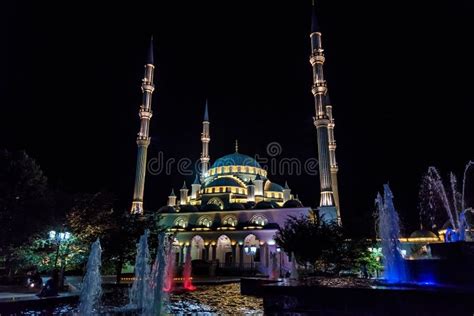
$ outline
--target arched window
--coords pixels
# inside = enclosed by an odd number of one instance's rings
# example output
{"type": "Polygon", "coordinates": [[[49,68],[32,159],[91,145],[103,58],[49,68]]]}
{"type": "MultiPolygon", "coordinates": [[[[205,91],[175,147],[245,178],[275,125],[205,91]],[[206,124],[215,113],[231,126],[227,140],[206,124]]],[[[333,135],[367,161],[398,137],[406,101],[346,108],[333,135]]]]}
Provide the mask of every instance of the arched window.
{"type": "Polygon", "coordinates": [[[225,225],[229,225],[234,227],[237,226],[238,221],[236,216],[230,215],[223,217],[222,224],[225,225]]]}
{"type": "Polygon", "coordinates": [[[177,218],[174,223],[174,226],[178,227],[185,228],[188,226],[188,219],[186,217],[182,216],[181,216],[177,218]]]}
{"type": "Polygon", "coordinates": [[[191,256],[192,260],[201,259],[203,259],[205,254],[204,253],[205,243],[202,237],[198,235],[197,235],[192,238],[191,243],[191,256]]]}
{"type": "Polygon", "coordinates": [[[224,208],[224,204],[222,200],[218,198],[215,197],[215,198],[210,199],[207,204],[213,204],[217,205],[222,209],[224,208]]]}
{"type": "Polygon", "coordinates": [[[252,217],[250,221],[253,225],[254,224],[261,226],[266,226],[264,225],[268,224],[268,219],[263,215],[256,215],[252,217]]]}
{"type": "Polygon", "coordinates": [[[207,216],[203,216],[198,219],[198,225],[200,226],[211,227],[213,222],[211,218],[207,216]]]}
{"type": "Polygon", "coordinates": [[[255,235],[254,234],[250,234],[246,236],[244,240],[244,245],[247,246],[259,246],[259,241],[255,235]]]}

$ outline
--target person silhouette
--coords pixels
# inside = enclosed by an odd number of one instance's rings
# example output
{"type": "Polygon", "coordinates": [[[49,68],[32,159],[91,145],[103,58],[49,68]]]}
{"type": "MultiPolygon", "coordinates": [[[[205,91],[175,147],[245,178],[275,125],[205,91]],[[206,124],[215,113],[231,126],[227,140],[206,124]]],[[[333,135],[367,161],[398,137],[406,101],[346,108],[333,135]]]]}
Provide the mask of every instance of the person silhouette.
{"type": "Polygon", "coordinates": [[[44,297],[57,296],[58,294],[59,277],[59,273],[57,269],[54,269],[51,274],[51,276],[48,280],[45,285],[42,289],[38,294],[35,294],[39,297],[44,297]]]}

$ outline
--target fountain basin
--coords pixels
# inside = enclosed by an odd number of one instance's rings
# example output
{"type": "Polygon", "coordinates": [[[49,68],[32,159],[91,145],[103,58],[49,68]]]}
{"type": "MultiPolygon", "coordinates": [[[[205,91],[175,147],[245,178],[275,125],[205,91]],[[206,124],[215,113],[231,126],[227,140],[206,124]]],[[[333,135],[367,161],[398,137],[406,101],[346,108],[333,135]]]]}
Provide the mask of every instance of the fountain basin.
{"type": "Polygon", "coordinates": [[[263,286],[267,284],[275,283],[279,282],[279,280],[257,277],[248,277],[244,278],[241,278],[240,285],[240,293],[243,295],[249,295],[256,296],[260,297],[263,296],[264,287],[263,286]]]}
{"type": "Polygon", "coordinates": [[[61,293],[60,295],[52,297],[48,297],[40,298],[33,295],[21,298],[8,299],[4,299],[0,300],[0,309],[1,313],[5,313],[6,315],[18,313],[18,311],[31,309],[32,308],[43,310],[43,309],[48,310],[54,306],[67,305],[72,304],[76,304],[79,300],[79,295],[75,293],[61,293]]]}
{"type": "Polygon", "coordinates": [[[416,315],[420,316],[447,315],[467,315],[471,316],[474,310],[473,289],[457,287],[456,288],[428,287],[378,286],[370,285],[357,287],[353,286],[345,286],[331,287],[303,282],[294,281],[290,282],[264,285],[263,300],[265,315],[299,314],[306,315],[336,315],[355,316],[363,315],[367,316],[392,315],[416,315]]]}
{"type": "Polygon", "coordinates": [[[421,284],[436,284],[449,287],[453,286],[470,287],[474,287],[474,242],[467,242],[461,241],[459,242],[430,244],[432,258],[421,259],[405,260],[405,264],[407,268],[408,281],[421,284]]]}

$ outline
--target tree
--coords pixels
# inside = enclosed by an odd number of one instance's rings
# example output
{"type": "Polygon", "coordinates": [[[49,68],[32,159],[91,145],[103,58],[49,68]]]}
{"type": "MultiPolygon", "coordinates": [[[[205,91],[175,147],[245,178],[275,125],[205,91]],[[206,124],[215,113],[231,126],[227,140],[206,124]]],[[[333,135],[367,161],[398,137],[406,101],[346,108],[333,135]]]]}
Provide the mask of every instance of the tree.
{"type": "Polygon", "coordinates": [[[156,248],[157,234],[161,229],[157,224],[159,220],[158,216],[154,214],[130,214],[127,209],[120,212],[116,212],[113,220],[114,224],[105,234],[102,243],[104,251],[103,256],[104,260],[113,268],[116,275],[117,283],[120,283],[122,270],[125,263],[133,264],[136,256],[137,243],[139,238],[147,228],[150,232],[151,240],[150,244],[153,250],[156,248]]]}
{"type": "Polygon", "coordinates": [[[64,267],[65,271],[70,270],[76,270],[80,269],[86,260],[88,249],[86,245],[79,240],[76,236],[72,235],[68,240],[58,244],[51,241],[48,237],[48,231],[45,230],[43,233],[37,234],[31,237],[29,242],[16,249],[14,256],[14,262],[16,267],[20,269],[27,269],[33,266],[37,267],[40,272],[46,272],[51,270],[54,268],[64,267]],[[57,266],[55,267],[56,262],[57,266]]]}
{"type": "Polygon", "coordinates": [[[334,222],[328,223],[322,220],[318,216],[314,214],[310,216],[291,217],[286,221],[283,227],[279,228],[275,238],[276,243],[287,253],[294,253],[297,261],[300,265],[309,266],[317,271],[326,273],[335,274],[344,269],[353,269],[358,267],[363,262],[359,259],[368,255],[368,243],[361,239],[351,239],[343,228],[334,222]]]}
{"type": "Polygon", "coordinates": [[[67,220],[67,225],[71,230],[72,233],[85,243],[90,244],[98,238],[103,238],[106,232],[110,230],[115,225],[114,218],[114,206],[116,199],[112,193],[106,192],[98,192],[94,194],[80,194],[76,195],[73,205],[70,211],[68,211],[66,216],[67,220]]]}
{"type": "Polygon", "coordinates": [[[67,215],[67,224],[71,229],[73,234],[79,238],[84,244],[89,245],[99,237],[103,251],[102,257],[104,269],[112,270],[116,273],[118,282],[120,282],[121,272],[125,263],[131,262],[135,259],[137,239],[144,233],[145,229],[149,229],[152,235],[156,236],[158,228],[157,224],[158,218],[152,214],[138,215],[140,214],[130,214],[128,209],[123,207],[117,206],[117,200],[114,195],[108,192],[100,192],[93,194],[82,194],[77,197],[73,207],[67,215]]]}
{"type": "Polygon", "coordinates": [[[10,152],[6,150],[0,150],[0,222],[3,226],[0,230],[0,251],[6,258],[8,267],[15,249],[28,241],[29,237],[41,231],[47,223],[51,223],[51,215],[53,212],[51,196],[47,184],[47,179],[44,175],[39,165],[23,151],[15,152],[10,152]]]}

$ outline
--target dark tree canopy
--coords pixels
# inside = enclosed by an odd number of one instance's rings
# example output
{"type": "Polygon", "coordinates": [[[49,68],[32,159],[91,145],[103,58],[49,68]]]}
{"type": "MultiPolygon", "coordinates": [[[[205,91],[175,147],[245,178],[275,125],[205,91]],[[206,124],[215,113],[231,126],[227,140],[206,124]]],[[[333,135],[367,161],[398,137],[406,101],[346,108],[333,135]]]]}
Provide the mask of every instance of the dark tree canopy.
{"type": "Polygon", "coordinates": [[[0,232],[0,245],[6,248],[18,246],[25,242],[31,234],[35,234],[45,225],[51,222],[53,213],[51,196],[47,184],[47,179],[44,175],[39,165],[23,151],[15,152],[10,152],[6,150],[0,150],[0,221],[2,225],[0,232]]]}
{"type": "Polygon", "coordinates": [[[368,257],[368,244],[365,240],[351,239],[345,229],[334,222],[330,223],[321,220],[317,215],[311,214],[311,216],[291,217],[286,221],[284,226],[279,228],[275,239],[278,245],[288,254],[294,254],[298,263],[305,266],[310,266],[317,271],[328,273],[337,273],[341,270],[348,270],[356,268],[362,263],[361,258],[368,257]]]}

